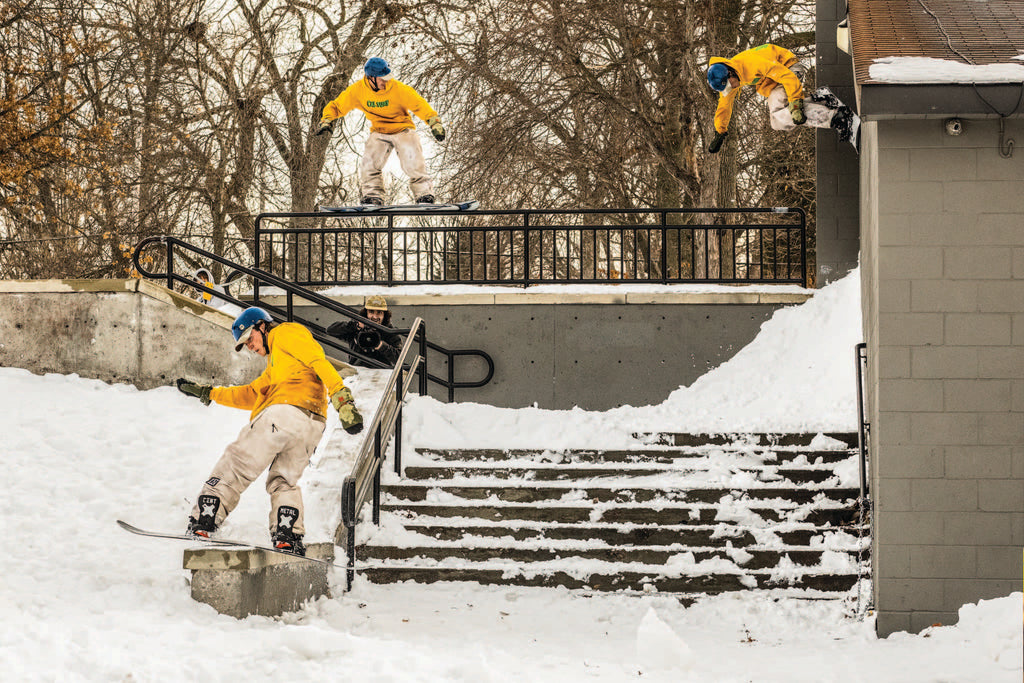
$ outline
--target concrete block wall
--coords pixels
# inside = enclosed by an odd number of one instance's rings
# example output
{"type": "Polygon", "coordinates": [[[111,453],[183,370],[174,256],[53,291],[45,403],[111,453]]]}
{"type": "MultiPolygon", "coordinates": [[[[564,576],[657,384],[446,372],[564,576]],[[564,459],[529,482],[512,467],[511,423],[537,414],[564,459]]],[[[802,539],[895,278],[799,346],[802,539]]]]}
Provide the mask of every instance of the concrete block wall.
{"type": "MultiPolygon", "coordinates": [[[[868,343],[873,492],[876,512],[873,556],[878,632],[919,631],[933,623],[954,624],[962,604],[1020,591],[1024,537],[1024,169],[1024,152],[1003,159],[997,152],[998,125],[995,120],[969,120],[961,137],[946,136],[942,119],[876,121],[865,126],[862,183],[864,326],[868,343]]],[[[1024,141],[1024,121],[1008,120],[1007,135],[1024,141]]]]}
{"type": "MultiPolygon", "coordinates": [[[[817,192],[816,215],[816,286],[821,287],[841,278],[857,266],[859,247],[859,174],[858,155],[850,144],[838,142],[835,131],[818,129],[816,133],[816,184],[817,192]]],[[[818,86],[828,86],[845,103],[856,110],[852,61],[850,55],[840,50],[836,42],[836,26],[845,18],[846,0],[816,0],[816,82],[818,86]]]]}

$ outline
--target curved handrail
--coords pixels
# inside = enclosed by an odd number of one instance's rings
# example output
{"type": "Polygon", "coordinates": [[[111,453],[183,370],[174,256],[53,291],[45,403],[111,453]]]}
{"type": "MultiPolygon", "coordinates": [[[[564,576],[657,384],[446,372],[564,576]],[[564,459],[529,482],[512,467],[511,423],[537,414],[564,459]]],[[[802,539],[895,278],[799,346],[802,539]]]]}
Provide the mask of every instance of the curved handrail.
{"type": "MultiPolygon", "coordinates": [[[[360,315],[357,309],[338,302],[258,268],[250,268],[198,247],[176,237],[164,235],[145,238],[137,245],[132,255],[133,264],[139,274],[150,279],[166,279],[168,288],[172,290],[176,282],[211,294],[243,308],[252,305],[259,305],[284,320],[300,322],[307,327],[319,342],[348,355],[357,357],[372,367],[387,368],[388,366],[348,346],[343,345],[316,322],[307,320],[295,314],[293,300],[295,296],[382,332],[395,332],[408,335],[408,331],[388,328],[360,315]],[[256,295],[252,301],[244,301],[224,292],[218,292],[175,272],[173,267],[175,246],[253,278],[254,283],[262,283],[282,290],[286,293],[287,303],[283,309],[268,303],[256,295]],[[165,246],[167,268],[165,273],[152,272],[143,267],[140,257],[143,251],[156,243],[165,246]]],[[[431,381],[448,389],[448,400],[453,401],[455,388],[478,388],[490,382],[494,374],[494,361],[486,352],[476,349],[450,350],[426,339],[425,324],[419,328],[422,362],[419,370],[421,394],[427,395],[427,382],[431,381]],[[486,377],[477,381],[454,382],[454,358],[459,356],[476,356],[482,358],[487,366],[486,377]],[[426,354],[428,348],[446,356],[448,361],[449,379],[439,377],[428,372],[426,354]]]]}

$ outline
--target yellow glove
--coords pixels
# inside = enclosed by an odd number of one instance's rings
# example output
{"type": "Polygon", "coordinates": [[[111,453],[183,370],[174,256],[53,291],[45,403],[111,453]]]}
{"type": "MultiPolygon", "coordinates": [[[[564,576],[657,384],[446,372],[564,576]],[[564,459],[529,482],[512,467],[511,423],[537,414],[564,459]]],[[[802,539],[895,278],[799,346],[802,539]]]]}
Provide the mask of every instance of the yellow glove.
{"type": "Polygon", "coordinates": [[[804,124],[807,120],[804,111],[804,101],[801,99],[790,102],[789,109],[794,123],[798,125],[804,124]]]}
{"type": "Polygon", "coordinates": [[[363,418],[356,408],[354,402],[351,392],[347,387],[344,387],[331,396],[331,403],[334,408],[338,412],[341,423],[346,432],[350,434],[357,434],[363,430],[363,418]]]}
{"type": "Polygon", "coordinates": [[[440,120],[439,116],[434,116],[425,121],[430,128],[433,135],[438,142],[445,140],[445,130],[440,120]]]}

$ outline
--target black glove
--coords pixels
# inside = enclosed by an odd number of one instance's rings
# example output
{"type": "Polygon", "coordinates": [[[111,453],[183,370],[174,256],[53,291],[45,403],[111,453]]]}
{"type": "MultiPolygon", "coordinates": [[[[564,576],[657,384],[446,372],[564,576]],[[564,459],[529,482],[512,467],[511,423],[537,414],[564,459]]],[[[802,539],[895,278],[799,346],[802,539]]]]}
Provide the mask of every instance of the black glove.
{"type": "Polygon", "coordinates": [[[715,135],[708,147],[708,151],[711,155],[717,153],[721,148],[724,141],[728,134],[728,132],[716,132],[715,135]]]}
{"type": "Polygon", "coordinates": [[[333,133],[333,128],[334,124],[333,120],[327,121],[322,119],[319,127],[316,133],[317,136],[325,134],[329,135],[333,133]]]}
{"type": "Polygon", "coordinates": [[[198,398],[203,404],[208,406],[211,401],[210,397],[211,387],[194,383],[180,377],[176,382],[178,390],[187,395],[198,398]]]}
{"type": "Polygon", "coordinates": [[[330,325],[326,328],[326,332],[332,336],[342,338],[345,331],[346,331],[347,323],[343,322],[335,322],[330,325]]]}
{"type": "Polygon", "coordinates": [[[366,328],[359,332],[357,339],[357,343],[360,348],[367,351],[375,350],[381,341],[381,335],[376,329],[370,328],[366,328]]]}

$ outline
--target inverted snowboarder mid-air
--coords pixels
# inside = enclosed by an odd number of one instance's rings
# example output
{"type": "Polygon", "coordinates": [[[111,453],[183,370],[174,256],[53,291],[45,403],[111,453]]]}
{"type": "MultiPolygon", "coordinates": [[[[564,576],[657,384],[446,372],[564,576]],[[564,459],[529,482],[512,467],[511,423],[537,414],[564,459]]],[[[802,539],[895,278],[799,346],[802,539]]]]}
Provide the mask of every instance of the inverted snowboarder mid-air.
{"type": "Polygon", "coordinates": [[[767,100],[771,127],[776,130],[789,131],[800,125],[838,130],[839,140],[849,142],[859,151],[859,117],[824,86],[808,96],[804,92],[801,79],[806,70],[790,50],[771,44],[765,44],[742,52],[729,59],[714,56],[710,59],[707,77],[709,85],[720,94],[714,120],[715,134],[707,150],[713,154],[719,151],[727,135],[734,102],[742,86],[752,85],[760,95],[767,100]]]}

